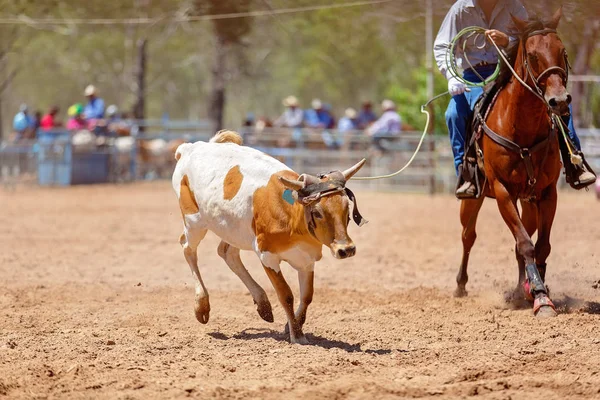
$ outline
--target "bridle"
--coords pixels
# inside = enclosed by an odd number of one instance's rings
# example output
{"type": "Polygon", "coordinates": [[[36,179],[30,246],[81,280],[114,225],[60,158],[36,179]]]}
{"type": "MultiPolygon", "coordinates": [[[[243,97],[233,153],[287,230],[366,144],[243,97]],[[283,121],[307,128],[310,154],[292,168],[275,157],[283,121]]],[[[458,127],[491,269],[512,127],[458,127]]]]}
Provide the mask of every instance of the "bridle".
{"type": "MultiPolygon", "coordinates": [[[[550,111],[551,107],[547,102],[544,96],[544,92],[540,86],[540,82],[544,77],[553,73],[557,73],[562,76],[563,84],[566,87],[568,80],[570,65],[568,61],[568,57],[566,51],[564,53],[565,68],[561,67],[557,65],[549,67],[540,73],[536,77],[528,60],[528,55],[526,47],[526,40],[534,36],[550,34],[552,33],[557,34],[556,29],[546,28],[545,29],[537,30],[530,32],[522,42],[523,50],[522,62],[525,68],[526,76],[525,81],[530,78],[537,93],[533,93],[542,100],[550,111]]],[[[522,83],[532,91],[531,87],[524,82],[522,83]]]]}
{"type": "Polygon", "coordinates": [[[316,238],[315,230],[316,224],[313,213],[313,208],[321,198],[338,194],[348,197],[353,204],[352,214],[352,218],[357,225],[361,226],[368,222],[363,218],[358,209],[356,198],[354,194],[349,188],[345,187],[346,181],[340,171],[334,171],[326,174],[319,174],[317,178],[331,177],[326,181],[309,184],[296,192],[298,201],[304,206],[305,218],[307,222],[308,228],[312,236],[316,238]]]}

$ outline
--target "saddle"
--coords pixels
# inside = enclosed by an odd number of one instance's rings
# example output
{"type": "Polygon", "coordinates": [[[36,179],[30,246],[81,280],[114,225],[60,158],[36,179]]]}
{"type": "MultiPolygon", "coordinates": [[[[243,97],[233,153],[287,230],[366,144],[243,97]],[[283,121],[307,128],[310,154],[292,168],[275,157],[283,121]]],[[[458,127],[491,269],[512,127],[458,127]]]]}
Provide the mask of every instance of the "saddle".
{"type": "Polygon", "coordinates": [[[466,181],[473,182],[476,188],[475,198],[479,198],[485,187],[484,159],[482,150],[479,147],[477,140],[481,137],[482,131],[482,123],[495,100],[496,96],[500,89],[497,84],[493,84],[484,89],[484,91],[475,104],[474,111],[467,124],[467,129],[465,141],[465,151],[463,161],[462,175],[457,185],[459,186],[466,181]]]}

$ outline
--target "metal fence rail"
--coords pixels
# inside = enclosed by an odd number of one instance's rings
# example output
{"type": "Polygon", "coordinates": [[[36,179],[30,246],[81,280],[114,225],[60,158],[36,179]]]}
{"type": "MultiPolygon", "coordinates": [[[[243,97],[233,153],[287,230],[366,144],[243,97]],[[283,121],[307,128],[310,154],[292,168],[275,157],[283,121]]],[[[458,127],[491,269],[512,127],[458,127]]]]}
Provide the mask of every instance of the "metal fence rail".
{"type": "MultiPolygon", "coordinates": [[[[173,151],[179,143],[186,141],[208,140],[213,134],[207,126],[191,126],[185,123],[175,124],[168,129],[159,129],[148,122],[145,132],[134,129],[135,136],[120,138],[105,138],[100,145],[85,149],[74,147],[68,139],[72,133],[62,132],[63,141],[42,140],[14,143],[0,142],[0,181],[6,188],[21,183],[32,184],[46,179],[55,183],[57,174],[66,174],[61,168],[69,165],[70,173],[67,184],[85,183],[89,176],[99,175],[95,168],[108,169],[108,182],[124,182],[153,179],[165,179],[170,177],[175,163],[173,151]],[[167,149],[162,153],[152,153],[156,149],[167,149]],[[117,141],[128,145],[118,147],[117,141]]],[[[375,142],[362,132],[347,132],[343,134],[333,131],[278,129],[269,129],[259,132],[241,129],[240,133],[244,136],[245,144],[256,148],[278,159],[299,173],[309,173],[313,174],[346,168],[362,158],[367,158],[367,163],[360,172],[360,176],[376,176],[396,171],[404,165],[413,153],[420,137],[420,133],[407,132],[375,142]],[[328,139],[335,138],[334,142],[325,140],[325,132],[328,139]]],[[[400,175],[389,179],[369,181],[353,181],[351,185],[374,190],[433,193],[452,192],[455,182],[452,153],[446,136],[431,135],[427,136],[421,149],[410,168],[400,175]]],[[[580,129],[578,132],[588,161],[596,171],[600,171],[600,129],[580,129]]],[[[564,187],[564,178],[558,183],[564,187]]]]}

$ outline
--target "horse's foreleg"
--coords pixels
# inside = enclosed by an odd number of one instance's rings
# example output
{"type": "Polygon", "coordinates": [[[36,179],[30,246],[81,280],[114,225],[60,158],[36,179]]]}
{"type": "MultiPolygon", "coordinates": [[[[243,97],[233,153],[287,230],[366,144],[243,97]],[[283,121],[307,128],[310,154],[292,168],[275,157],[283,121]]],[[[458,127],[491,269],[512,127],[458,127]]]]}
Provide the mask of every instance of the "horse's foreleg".
{"type": "MultiPolygon", "coordinates": [[[[538,238],[535,247],[535,256],[540,279],[545,288],[546,261],[551,251],[550,234],[557,206],[557,192],[556,185],[551,185],[544,191],[538,204],[538,216],[537,220],[538,230],[538,238]]],[[[550,301],[546,288],[546,300],[538,301],[536,297],[536,303],[534,303],[534,312],[537,311],[537,315],[551,316],[555,315],[554,307],[550,301]]]]}
{"type": "Polygon", "coordinates": [[[494,187],[499,210],[505,222],[511,231],[516,241],[517,249],[520,256],[524,258],[525,264],[525,275],[528,282],[531,295],[535,299],[534,304],[534,314],[542,316],[546,316],[550,313],[544,309],[554,307],[547,296],[547,292],[535,263],[535,249],[532,241],[519,216],[516,201],[508,192],[504,186],[500,182],[496,181],[494,187]]]}
{"type": "Polygon", "coordinates": [[[467,295],[466,284],[468,280],[467,267],[471,249],[476,239],[476,225],[477,217],[485,197],[483,195],[478,199],[461,201],[460,218],[463,229],[462,233],[463,253],[461,263],[457,277],[457,288],[454,293],[454,297],[463,297],[467,295]]]}
{"type": "MultiPolygon", "coordinates": [[[[526,231],[531,239],[537,228],[537,214],[538,212],[536,203],[521,201],[522,211],[521,220],[526,231]]],[[[525,259],[519,254],[517,246],[515,244],[515,255],[518,265],[518,270],[519,276],[517,285],[512,295],[512,300],[521,301],[530,296],[529,292],[525,287],[526,280],[525,267],[525,259]]]]}

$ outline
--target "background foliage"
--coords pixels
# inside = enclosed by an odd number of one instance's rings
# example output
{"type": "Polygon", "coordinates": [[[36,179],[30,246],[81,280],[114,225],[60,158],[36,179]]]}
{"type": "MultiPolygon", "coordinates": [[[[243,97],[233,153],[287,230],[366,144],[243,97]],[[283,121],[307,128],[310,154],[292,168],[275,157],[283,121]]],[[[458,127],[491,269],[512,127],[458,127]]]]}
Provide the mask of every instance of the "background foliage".
{"type": "MultiPolygon", "coordinates": [[[[305,108],[315,96],[332,105],[338,117],[347,106],[359,107],[361,101],[370,100],[378,103],[387,96],[397,101],[401,115],[410,125],[421,127],[424,121],[418,107],[426,101],[425,36],[425,3],[406,0],[396,0],[382,5],[324,10],[292,14],[225,20],[213,25],[211,21],[102,26],[88,25],[0,25],[0,110],[5,133],[20,103],[26,102],[34,109],[45,110],[55,103],[65,110],[70,104],[83,100],[83,87],[94,82],[107,104],[116,104],[124,111],[130,111],[135,102],[135,68],[136,44],[139,39],[148,39],[148,62],[146,115],[155,119],[167,114],[172,118],[202,119],[207,117],[212,81],[215,35],[220,34],[227,39],[226,55],[228,60],[222,73],[226,83],[225,125],[239,127],[247,112],[274,117],[282,111],[281,98],[291,94],[298,96],[305,108]]],[[[0,0],[0,18],[16,17],[45,18],[120,18],[162,17],[168,19],[179,16],[217,14],[241,10],[268,10],[308,5],[341,3],[346,0],[245,0],[241,1],[181,0],[123,0],[118,2],[101,0],[0,0]]],[[[573,62],[585,42],[581,27],[590,26],[595,35],[600,28],[600,2],[575,0],[564,2],[564,16],[559,30],[573,62]]],[[[596,84],[586,84],[583,103],[585,123],[598,125],[600,121],[593,111],[600,102],[596,84]]],[[[560,2],[527,0],[523,2],[531,13],[552,14],[560,2]]],[[[434,35],[453,0],[434,0],[434,35]]],[[[585,74],[600,74],[600,57],[596,51],[596,35],[585,74]]],[[[436,131],[444,132],[443,113],[446,101],[442,99],[436,105],[436,131]]],[[[435,93],[445,91],[445,80],[436,72],[435,93]]]]}

